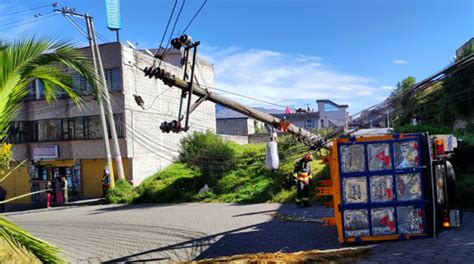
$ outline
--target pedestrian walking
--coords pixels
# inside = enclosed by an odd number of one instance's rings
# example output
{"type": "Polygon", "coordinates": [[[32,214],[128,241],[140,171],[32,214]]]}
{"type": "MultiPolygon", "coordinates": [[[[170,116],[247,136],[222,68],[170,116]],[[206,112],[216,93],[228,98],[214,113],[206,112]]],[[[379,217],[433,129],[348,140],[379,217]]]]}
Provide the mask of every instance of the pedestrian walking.
{"type": "Polygon", "coordinates": [[[63,196],[63,201],[64,203],[68,203],[68,187],[67,180],[65,176],[62,176],[61,179],[61,184],[63,196]]]}
{"type": "Polygon", "coordinates": [[[63,189],[61,185],[61,181],[59,177],[56,177],[55,180],[55,189],[56,203],[59,205],[63,203],[63,189]]]}
{"type": "Polygon", "coordinates": [[[48,180],[47,182],[46,189],[46,208],[47,208],[51,207],[52,203],[52,199],[54,195],[53,187],[52,186],[51,181],[48,180]]]}
{"type": "Polygon", "coordinates": [[[309,198],[309,189],[311,178],[312,178],[311,173],[311,161],[313,160],[313,156],[309,153],[296,163],[293,171],[293,175],[296,181],[297,192],[297,196],[295,201],[300,208],[305,207],[310,207],[309,198]]]}
{"type": "MultiPolygon", "coordinates": [[[[1,185],[0,188],[0,200],[1,202],[5,201],[7,193],[7,192],[1,185]]],[[[5,203],[1,203],[1,204],[0,208],[1,212],[5,212],[5,203]]]]}

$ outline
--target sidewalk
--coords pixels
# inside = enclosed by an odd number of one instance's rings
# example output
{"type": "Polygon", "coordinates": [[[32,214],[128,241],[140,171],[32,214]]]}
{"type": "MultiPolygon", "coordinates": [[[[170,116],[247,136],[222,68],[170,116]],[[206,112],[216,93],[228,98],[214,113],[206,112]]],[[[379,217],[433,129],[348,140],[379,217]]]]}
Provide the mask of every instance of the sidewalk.
{"type": "MultiPolygon", "coordinates": [[[[30,204],[7,204],[5,205],[5,209],[6,209],[4,213],[20,212],[23,211],[36,210],[47,209],[45,205],[46,204],[36,203],[32,203],[30,204]]],[[[63,204],[59,206],[52,206],[52,208],[56,208],[72,206],[81,206],[96,205],[107,204],[105,198],[86,198],[82,199],[77,199],[73,200],[66,204],[63,204]]]]}

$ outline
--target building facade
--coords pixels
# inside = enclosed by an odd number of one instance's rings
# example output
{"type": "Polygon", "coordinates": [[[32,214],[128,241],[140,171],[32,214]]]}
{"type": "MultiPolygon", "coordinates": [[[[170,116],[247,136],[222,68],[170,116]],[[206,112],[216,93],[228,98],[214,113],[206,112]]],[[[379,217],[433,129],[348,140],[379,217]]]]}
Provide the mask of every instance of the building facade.
{"type": "MultiPolygon", "coordinates": [[[[62,175],[67,178],[70,197],[98,197],[102,194],[101,179],[105,164],[105,153],[97,102],[92,96],[85,96],[83,105],[78,106],[61,94],[58,100],[48,103],[44,97],[44,89],[39,81],[33,81],[30,87],[30,92],[19,113],[12,123],[9,138],[13,146],[14,160],[21,161],[26,160],[25,165],[14,173],[6,184],[8,198],[25,193],[26,190],[35,191],[43,188],[47,180],[52,180],[55,176],[62,175]]],[[[145,52],[135,50],[116,42],[99,45],[106,74],[107,84],[110,94],[126,179],[135,186],[141,183],[145,178],[154,174],[174,161],[178,153],[180,140],[187,134],[197,130],[205,130],[216,131],[215,105],[207,101],[200,105],[190,117],[191,130],[186,133],[162,133],[159,127],[162,122],[177,119],[182,90],[164,85],[161,80],[147,78],[140,69],[153,64],[153,58],[145,52]],[[143,109],[136,104],[134,95],[140,95],[145,103],[143,109]]],[[[167,51],[161,66],[177,76],[183,76],[183,66],[180,59],[182,55],[178,50],[167,51]]],[[[213,65],[199,59],[196,73],[197,81],[210,87],[214,86],[213,65]]],[[[75,88],[86,94],[90,92],[90,87],[85,80],[76,74],[71,73],[75,88]]],[[[25,202],[42,200],[41,195],[19,200],[25,202]]],[[[90,50],[84,47],[83,52],[88,55],[90,50]]],[[[112,157],[116,155],[111,142],[112,157]]]]}
{"type": "MultiPolygon", "coordinates": [[[[348,105],[340,105],[330,100],[316,100],[318,110],[314,111],[310,109],[300,109],[295,112],[289,113],[285,113],[281,110],[257,108],[255,109],[272,115],[281,119],[285,119],[297,126],[311,131],[315,129],[328,128],[340,126],[346,126],[348,121],[348,105]]],[[[253,119],[249,117],[227,108],[222,108],[216,113],[217,123],[217,133],[224,135],[233,135],[246,136],[254,134],[257,129],[255,124],[262,125],[262,123],[260,122],[255,123],[253,119]]]]}

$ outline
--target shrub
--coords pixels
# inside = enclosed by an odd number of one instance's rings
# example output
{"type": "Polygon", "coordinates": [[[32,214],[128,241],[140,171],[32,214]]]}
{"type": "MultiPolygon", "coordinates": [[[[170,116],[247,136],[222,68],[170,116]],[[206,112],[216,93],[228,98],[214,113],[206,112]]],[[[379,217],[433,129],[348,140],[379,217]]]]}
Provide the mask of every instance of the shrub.
{"type": "Polygon", "coordinates": [[[137,195],[134,191],[134,188],[124,179],[120,179],[115,183],[115,188],[111,189],[107,192],[106,198],[109,203],[130,203],[134,200],[137,195]]]}
{"type": "Polygon", "coordinates": [[[181,147],[179,155],[179,160],[184,163],[192,167],[199,168],[203,177],[206,179],[209,184],[213,183],[221,176],[236,167],[235,152],[233,145],[229,142],[226,141],[209,131],[206,132],[197,132],[185,137],[181,141],[181,147]]]}

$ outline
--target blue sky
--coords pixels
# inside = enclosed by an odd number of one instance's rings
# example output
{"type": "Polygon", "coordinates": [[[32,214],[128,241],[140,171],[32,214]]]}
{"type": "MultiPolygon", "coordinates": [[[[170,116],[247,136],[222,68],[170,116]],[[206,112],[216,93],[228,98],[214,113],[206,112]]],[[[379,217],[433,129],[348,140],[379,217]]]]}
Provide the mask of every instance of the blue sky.
{"type": "MultiPolygon", "coordinates": [[[[314,108],[316,99],[330,99],[342,104],[349,104],[351,114],[379,102],[388,95],[398,81],[409,75],[414,75],[419,81],[449,64],[457,48],[474,35],[474,0],[405,0],[393,1],[361,0],[357,1],[341,0],[318,1],[314,0],[208,0],[207,4],[187,32],[203,44],[200,54],[215,64],[215,86],[280,104],[300,107],[309,102],[314,108]]],[[[138,44],[140,48],[156,47],[160,41],[174,0],[121,0],[122,24],[121,38],[138,44]]],[[[50,7],[7,17],[1,15],[10,12],[50,4],[50,1],[38,0],[14,1],[2,0],[0,7],[0,38],[10,38],[24,34],[49,35],[85,44],[86,42],[64,18],[58,15],[6,30],[4,24],[24,19],[28,23],[35,12],[48,12],[50,7]]],[[[75,7],[79,12],[86,12],[94,16],[97,30],[111,40],[115,37],[105,26],[105,1],[97,0],[57,1],[61,6],[75,7]]],[[[201,4],[202,0],[187,0],[174,35],[180,33],[201,4]]],[[[270,106],[236,97],[243,102],[266,107],[270,106]]]]}

